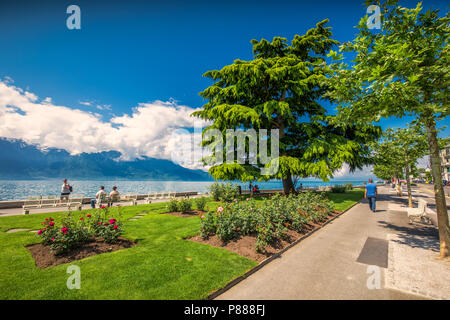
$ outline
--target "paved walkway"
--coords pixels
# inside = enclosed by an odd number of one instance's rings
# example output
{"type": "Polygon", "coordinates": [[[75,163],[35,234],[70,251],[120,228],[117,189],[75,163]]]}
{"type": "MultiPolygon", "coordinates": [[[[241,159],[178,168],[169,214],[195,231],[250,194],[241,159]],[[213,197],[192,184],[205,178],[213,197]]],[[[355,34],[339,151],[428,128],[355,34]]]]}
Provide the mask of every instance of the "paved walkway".
{"type": "MultiPolygon", "coordinates": [[[[370,213],[366,200],[355,206],[343,215],[286,252],[280,258],[273,261],[217,298],[218,299],[353,299],[423,299],[429,297],[435,298],[440,295],[430,295],[428,290],[410,290],[406,284],[396,288],[395,280],[399,273],[388,268],[394,265],[390,250],[402,254],[403,250],[392,250],[392,242],[396,241],[402,245],[409,247],[413,245],[421,247],[437,243],[437,229],[433,226],[426,226],[419,228],[413,225],[409,225],[405,210],[393,210],[391,203],[401,206],[406,197],[398,201],[390,194],[389,188],[381,187],[377,205],[377,213],[370,213]],[[380,271],[380,289],[369,289],[367,283],[373,284],[374,274],[380,271]],[[414,238],[421,235],[425,240],[414,243],[414,238]],[[423,295],[411,294],[413,292],[423,295]],[[405,291],[396,290],[399,288],[405,291]]],[[[445,271],[450,263],[441,261],[445,271]]],[[[402,262],[395,268],[402,268],[402,262]]]]}

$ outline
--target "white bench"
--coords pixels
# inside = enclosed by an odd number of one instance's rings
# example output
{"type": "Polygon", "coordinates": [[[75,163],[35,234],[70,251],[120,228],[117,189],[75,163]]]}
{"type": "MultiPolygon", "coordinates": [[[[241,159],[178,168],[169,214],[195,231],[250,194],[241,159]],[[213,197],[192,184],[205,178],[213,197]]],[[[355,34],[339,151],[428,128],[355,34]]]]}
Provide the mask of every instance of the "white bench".
{"type": "Polygon", "coordinates": [[[33,197],[29,200],[25,200],[23,206],[24,214],[29,214],[31,209],[51,208],[62,207],[66,207],[69,209],[73,207],[77,208],[78,210],[82,210],[83,196],[81,195],[73,195],[70,197],[61,199],[61,200],[53,196],[50,196],[46,199],[39,197],[33,197]]]}
{"type": "Polygon", "coordinates": [[[411,224],[413,221],[424,221],[428,223],[431,223],[431,219],[426,215],[427,202],[423,199],[419,199],[418,202],[418,208],[407,208],[407,214],[411,224]]]}
{"type": "Polygon", "coordinates": [[[145,199],[147,204],[153,203],[151,202],[155,200],[160,200],[173,198],[176,196],[176,192],[172,191],[168,191],[170,192],[162,192],[158,193],[158,192],[153,193],[149,193],[145,199]]]}
{"type": "Polygon", "coordinates": [[[105,194],[100,197],[100,198],[96,200],[96,206],[97,208],[101,208],[103,206],[113,206],[114,204],[118,204],[124,202],[131,202],[132,206],[137,204],[137,199],[138,195],[136,194],[126,194],[122,196],[119,196],[111,197],[106,194],[105,194]]]}
{"type": "Polygon", "coordinates": [[[120,202],[131,202],[133,206],[134,205],[137,205],[138,194],[125,194],[124,196],[120,198],[120,202]]]}

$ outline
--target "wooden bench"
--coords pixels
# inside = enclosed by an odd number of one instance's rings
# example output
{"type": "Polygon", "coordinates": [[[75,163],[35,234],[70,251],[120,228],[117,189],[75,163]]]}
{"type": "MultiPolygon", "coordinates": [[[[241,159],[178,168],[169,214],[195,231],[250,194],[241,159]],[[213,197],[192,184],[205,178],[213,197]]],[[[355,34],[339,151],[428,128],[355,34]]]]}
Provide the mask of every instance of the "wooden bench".
{"type": "Polygon", "coordinates": [[[427,202],[423,199],[419,199],[418,204],[418,208],[407,208],[407,214],[411,224],[415,221],[423,221],[429,223],[431,223],[431,219],[426,215],[427,202]]]}

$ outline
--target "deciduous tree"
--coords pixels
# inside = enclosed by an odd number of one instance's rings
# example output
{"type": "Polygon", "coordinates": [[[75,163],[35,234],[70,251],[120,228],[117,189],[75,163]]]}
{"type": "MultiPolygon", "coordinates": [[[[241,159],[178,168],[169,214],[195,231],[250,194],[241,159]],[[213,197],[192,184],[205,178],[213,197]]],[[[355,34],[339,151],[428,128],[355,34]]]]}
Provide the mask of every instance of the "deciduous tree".
{"type": "MultiPolygon", "coordinates": [[[[440,238],[440,255],[444,257],[449,255],[450,235],[449,221],[442,182],[436,125],[437,121],[448,117],[450,110],[448,106],[450,70],[450,58],[448,41],[450,33],[449,23],[450,19],[449,13],[441,17],[438,10],[422,12],[421,2],[415,8],[409,9],[397,5],[398,1],[388,0],[380,5],[383,12],[381,32],[371,30],[366,26],[367,16],[362,19],[358,26],[359,32],[353,41],[343,44],[340,51],[356,53],[351,69],[344,63],[336,64],[337,75],[329,79],[329,83],[334,89],[330,95],[339,105],[341,120],[346,123],[365,123],[393,116],[397,117],[414,116],[426,129],[434,186],[440,238]]],[[[335,52],[329,54],[337,59],[343,57],[335,52]]]]}

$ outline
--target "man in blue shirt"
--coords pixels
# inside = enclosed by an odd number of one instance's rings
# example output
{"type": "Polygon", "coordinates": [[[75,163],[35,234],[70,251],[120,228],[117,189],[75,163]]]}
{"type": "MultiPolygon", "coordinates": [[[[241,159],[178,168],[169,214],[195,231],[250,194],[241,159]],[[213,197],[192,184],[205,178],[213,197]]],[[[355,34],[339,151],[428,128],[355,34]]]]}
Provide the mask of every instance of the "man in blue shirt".
{"type": "Polygon", "coordinates": [[[372,179],[368,179],[369,183],[365,186],[365,198],[368,199],[370,208],[372,212],[375,212],[376,210],[376,204],[377,188],[372,179]]]}

